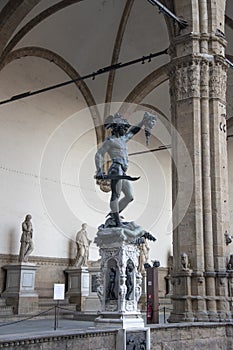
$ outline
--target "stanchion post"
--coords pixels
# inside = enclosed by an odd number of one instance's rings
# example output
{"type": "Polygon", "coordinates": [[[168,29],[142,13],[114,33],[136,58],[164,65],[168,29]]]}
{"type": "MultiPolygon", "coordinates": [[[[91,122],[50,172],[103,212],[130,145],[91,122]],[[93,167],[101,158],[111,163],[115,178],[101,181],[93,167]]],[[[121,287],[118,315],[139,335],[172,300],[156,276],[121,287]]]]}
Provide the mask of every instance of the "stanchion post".
{"type": "Polygon", "coordinates": [[[57,321],[56,328],[58,328],[59,316],[59,300],[57,300],[57,321]]]}
{"type": "Polygon", "coordinates": [[[54,297],[53,299],[57,301],[57,305],[55,305],[55,314],[54,325],[54,329],[55,331],[58,327],[58,323],[59,307],[59,301],[65,299],[65,284],[63,284],[57,283],[59,284],[54,284],[54,297]]]}
{"type": "Polygon", "coordinates": [[[54,330],[56,330],[57,326],[57,305],[55,305],[54,321],[54,330]]]}

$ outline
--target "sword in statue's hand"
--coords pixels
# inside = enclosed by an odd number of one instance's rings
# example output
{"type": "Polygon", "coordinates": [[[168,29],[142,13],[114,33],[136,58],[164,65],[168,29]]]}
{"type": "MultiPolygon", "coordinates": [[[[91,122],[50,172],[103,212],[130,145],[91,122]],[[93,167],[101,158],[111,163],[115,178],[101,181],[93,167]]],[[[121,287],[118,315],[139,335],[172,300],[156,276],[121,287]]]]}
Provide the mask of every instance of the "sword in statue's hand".
{"type": "Polygon", "coordinates": [[[100,180],[121,180],[125,179],[131,181],[135,181],[139,179],[141,177],[132,177],[128,175],[125,174],[121,175],[106,175],[104,172],[103,174],[99,174],[94,176],[95,179],[100,180]]]}

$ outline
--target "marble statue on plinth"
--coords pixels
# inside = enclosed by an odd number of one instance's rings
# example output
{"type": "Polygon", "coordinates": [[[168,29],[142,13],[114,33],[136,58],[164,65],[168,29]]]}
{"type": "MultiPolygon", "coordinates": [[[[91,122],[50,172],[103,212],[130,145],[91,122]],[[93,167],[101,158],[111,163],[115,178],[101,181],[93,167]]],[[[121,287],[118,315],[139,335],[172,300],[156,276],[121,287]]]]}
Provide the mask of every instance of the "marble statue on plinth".
{"type": "Polygon", "coordinates": [[[32,239],[33,237],[33,230],[32,223],[31,221],[32,217],[29,213],[28,216],[27,214],[24,221],[22,224],[22,233],[20,243],[21,243],[20,247],[19,258],[19,262],[28,262],[28,258],[32,251],[33,251],[34,247],[32,239]]]}
{"type": "Polygon", "coordinates": [[[87,266],[89,257],[89,247],[91,242],[92,241],[88,239],[87,234],[86,227],[87,229],[87,224],[85,223],[83,223],[80,232],[79,230],[76,236],[76,244],[77,250],[76,257],[74,263],[75,266],[79,267],[83,266],[87,266]]]}

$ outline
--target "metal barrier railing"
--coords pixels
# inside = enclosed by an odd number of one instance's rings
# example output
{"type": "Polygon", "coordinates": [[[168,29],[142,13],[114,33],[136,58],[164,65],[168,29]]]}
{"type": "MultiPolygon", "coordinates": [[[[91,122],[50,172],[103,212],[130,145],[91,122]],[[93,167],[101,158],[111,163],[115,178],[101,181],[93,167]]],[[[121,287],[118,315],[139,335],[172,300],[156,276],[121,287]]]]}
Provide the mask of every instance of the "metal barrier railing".
{"type": "MultiPolygon", "coordinates": [[[[64,307],[59,306],[59,302],[58,304],[46,310],[36,314],[32,315],[29,316],[22,319],[6,323],[0,324],[0,328],[3,327],[9,326],[15,324],[25,322],[32,319],[36,318],[42,315],[44,315],[54,310],[54,329],[55,331],[58,327],[59,317],[59,310],[64,310],[69,313],[74,314],[74,311],[64,307]]],[[[153,310],[160,313],[163,313],[163,320],[165,324],[166,322],[166,314],[167,310],[168,312],[172,311],[172,308],[165,307],[161,307],[157,310],[153,310]]]]}

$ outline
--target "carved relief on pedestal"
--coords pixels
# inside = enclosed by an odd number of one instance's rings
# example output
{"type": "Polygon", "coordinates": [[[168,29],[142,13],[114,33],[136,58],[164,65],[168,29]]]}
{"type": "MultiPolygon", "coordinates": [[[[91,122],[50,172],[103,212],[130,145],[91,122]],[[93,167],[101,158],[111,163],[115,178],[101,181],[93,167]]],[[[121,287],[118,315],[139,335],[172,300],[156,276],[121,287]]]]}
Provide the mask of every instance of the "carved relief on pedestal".
{"type": "Polygon", "coordinates": [[[121,307],[121,311],[124,311],[125,309],[125,300],[127,291],[126,282],[125,284],[126,280],[126,275],[124,274],[120,274],[119,295],[120,303],[121,307]]]}
{"type": "Polygon", "coordinates": [[[138,263],[139,249],[135,246],[131,245],[127,245],[129,246],[126,246],[126,256],[128,261],[130,259],[133,263],[136,268],[138,267],[138,263]]]}
{"type": "Polygon", "coordinates": [[[141,289],[142,279],[141,274],[137,271],[138,265],[138,259],[139,251],[138,247],[132,244],[119,244],[118,247],[101,248],[100,252],[102,259],[101,273],[98,277],[97,282],[98,283],[97,292],[98,296],[101,301],[103,311],[113,312],[117,311],[124,312],[131,312],[137,311],[137,304],[141,294],[141,289]]]}
{"type": "Polygon", "coordinates": [[[98,273],[96,276],[96,281],[97,291],[97,295],[99,299],[101,304],[102,304],[103,296],[103,275],[102,273],[98,273]]]}
{"type": "Polygon", "coordinates": [[[119,251],[117,248],[111,248],[107,249],[104,249],[106,250],[100,249],[101,261],[101,265],[103,266],[107,263],[105,262],[111,258],[115,258],[116,259],[118,257],[119,251]]]}
{"type": "Polygon", "coordinates": [[[137,304],[141,296],[142,292],[142,277],[141,273],[138,272],[136,275],[136,280],[135,295],[135,300],[137,304]]]}

